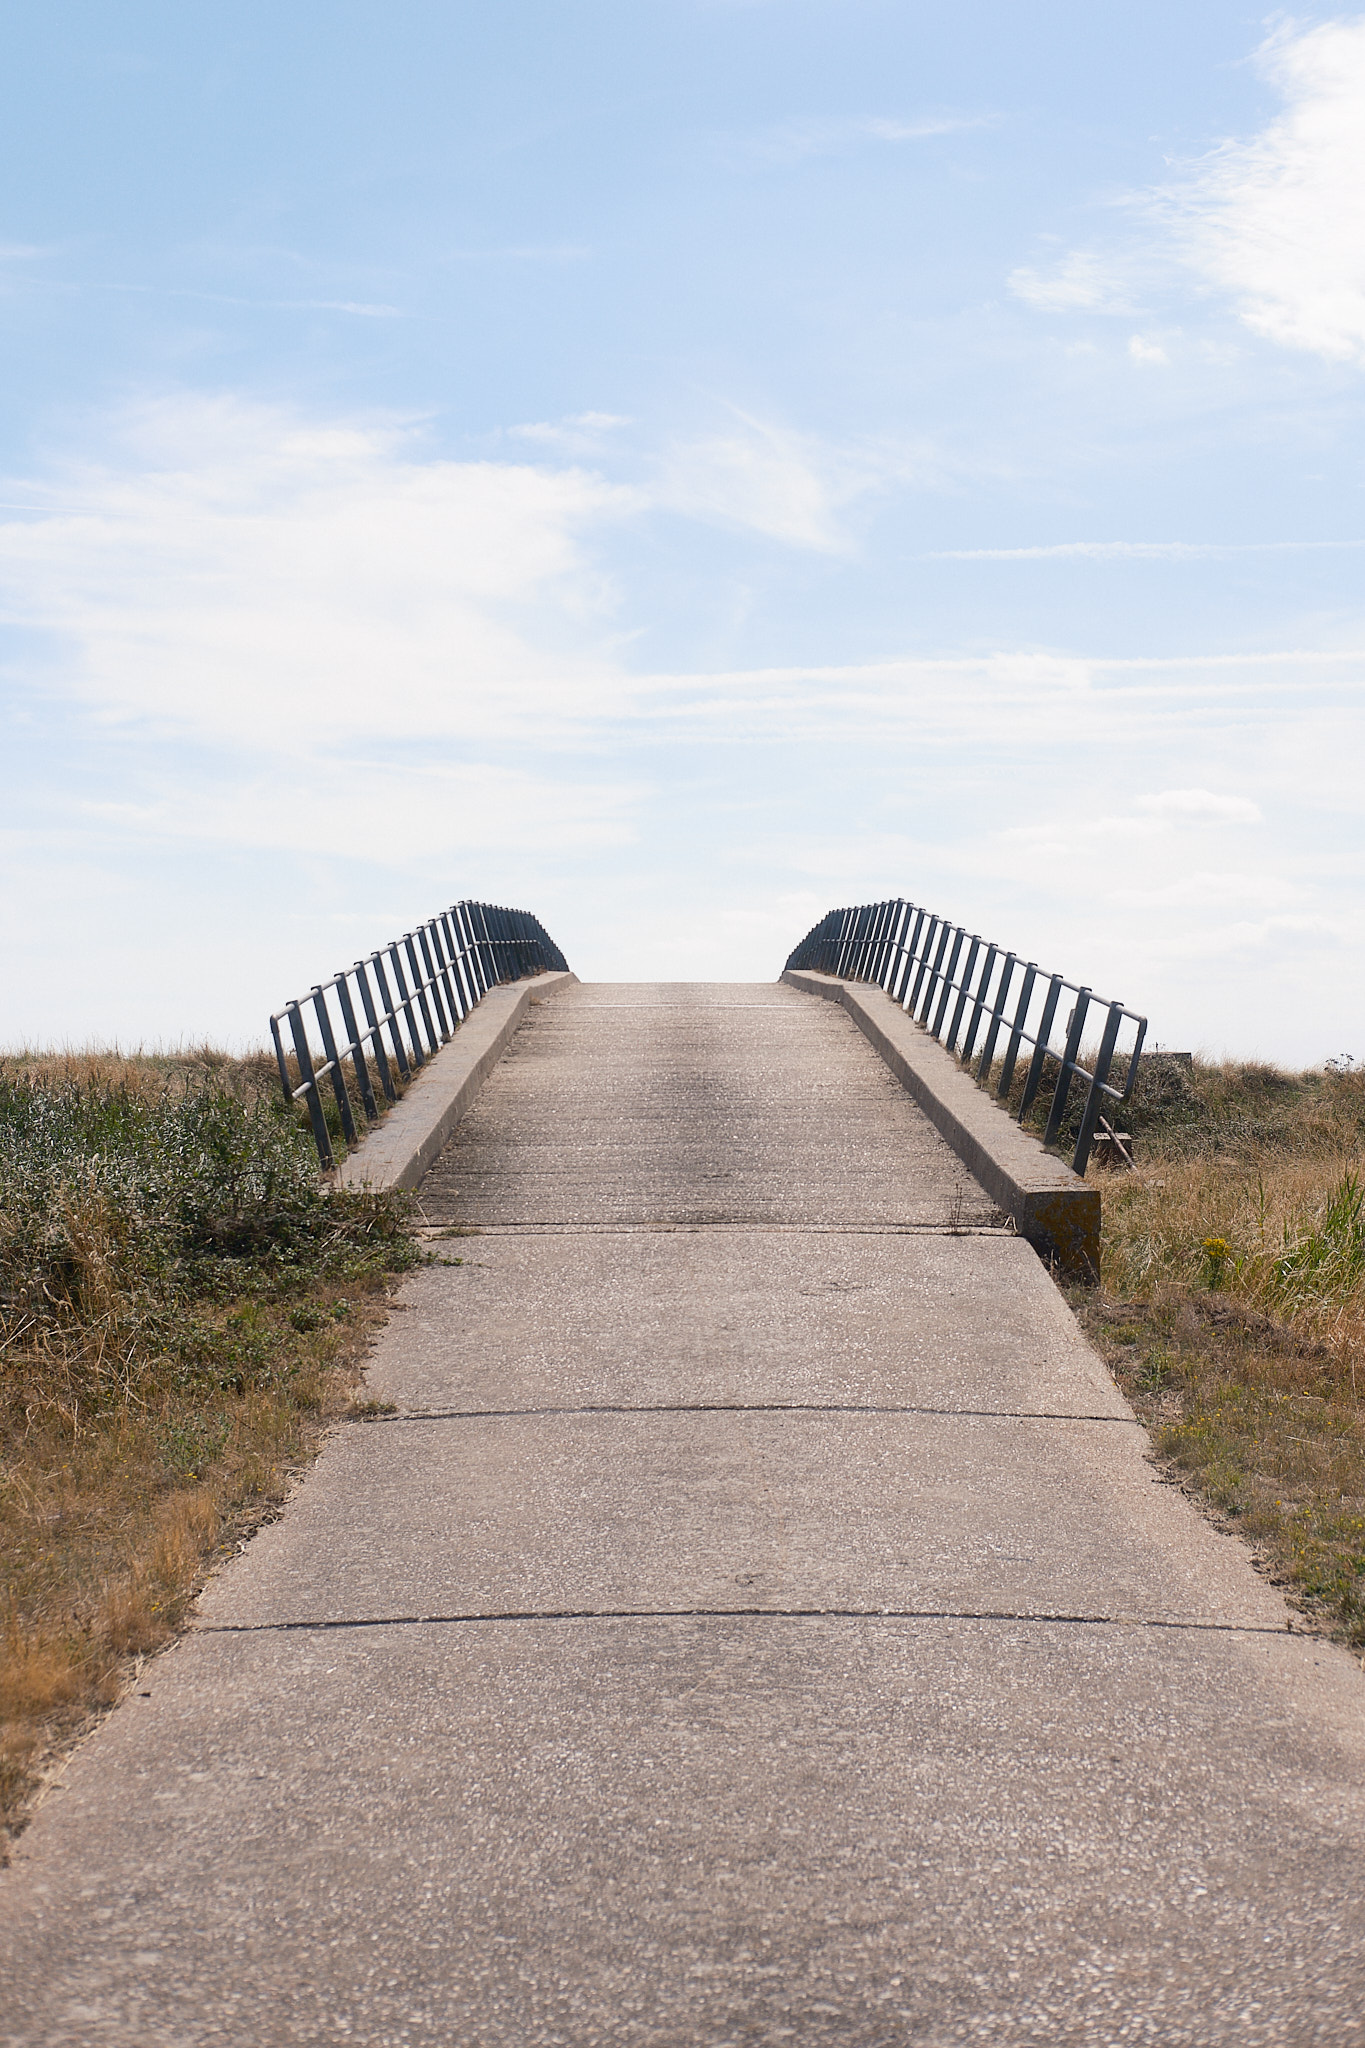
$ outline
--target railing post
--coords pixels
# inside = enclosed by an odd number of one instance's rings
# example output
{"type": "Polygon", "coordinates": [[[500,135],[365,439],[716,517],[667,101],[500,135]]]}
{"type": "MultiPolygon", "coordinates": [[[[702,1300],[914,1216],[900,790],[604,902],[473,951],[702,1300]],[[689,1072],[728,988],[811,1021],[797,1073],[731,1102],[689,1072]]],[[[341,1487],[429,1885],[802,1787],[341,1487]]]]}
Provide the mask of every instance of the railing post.
{"type": "Polygon", "coordinates": [[[1090,989],[1083,987],[1076,991],[1077,999],[1071,1015],[1062,1063],[1044,1136],[1044,1145],[1050,1145],[1056,1142],[1064,1116],[1090,999],[1090,989]]]}
{"type": "Polygon", "coordinates": [[[369,1027],[371,1049],[379,1071],[382,1088],[388,1102],[395,1102],[397,1097],[383,1043],[381,1025],[371,991],[366,963],[362,960],[355,963],[354,971],[369,1027]]]}
{"type": "MultiPolygon", "coordinates": [[[[973,935],[970,941],[967,959],[962,970],[958,999],[954,1009],[945,1048],[951,1053],[954,1051],[966,1006],[970,998],[970,986],[972,974],[981,946],[979,935],[973,935]]],[[[968,1046],[963,1056],[968,1057],[971,1050],[968,1046]]]]}
{"type": "Polygon", "coordinates": [[[351,1049],[352,1064],[364,1112],[368,1120],[373,1121],[378,1113],[362,1043],[347,982],[347,970],[342,970],[335,978],[338,999],[351,1049]]]}
{"type": "MultiPolygon", "coordinates": [[[[400,1075],[406,1080],[413,1070],[405,1046],[394,999],[390,991],[382,954],[378,951],[370,957],[384,1009],[383,1021],[388,1024],[391,1042],[400,1075]]],[[[416,1054],[416,1064],[420,1065],[420,1055],[416,1054]]]]}
{"type": "Polygon", "coordinates": [[[984,1008],[986,993],[989,987],[992,973],[997,956],[997,949],[993,943],[986,948],[985,958],[967,1031],[962,1047],[961,1058],[964,1064],[970,1061],[984,1008]]]}
{"type": "Polygon", "coordinates": [[[300,1012],[300,1004],[296,1001],[287,1006],[287,1013],[315,1143],[321,1167],[329,1171],[335,1163],[305,1031],[300,1012]]]}
{"type": "Polygon", "coordinates": [[[954,989],[954,976],[965,935],[964,929],[958,926],[953,933],[951,949],[944,972],[942,989],[932,1028],[933,1037],[940,1038],[945,1017],[954,989]]]}
{"type": "MultiPolygon", "coordinates": [[[[439,1049],[440,1041],[434,1026],[413,934],[409,932],[404,935],[401,944],[407,956],[413,979],[412,995],[420,1015],[427,1042],[427,1050],[423,1057],[432,1055],[439,1049]]],[[[411,1019],[412,1011],[409,1005],[408,1014],[411,1019]]]]}
{"type": "Polygon", "coordinates": [[[425,965],[431,999],[435,1009],[438,1028],[443,1043],[452,1035],[454,1024],[447,1010],[444,993],[441,986],[439,972],[432,945],[432,933],[435,926],[418,926],[415,934],[425,965]]]}
{"type": "Polygon", "coordinates": [[[1002,958],[991,1017],[977,1070],[977,1080],[983,1082],[988,1078],[999,1033],[1004,1021],[1016,960],[1014,953],[1008,953],[1002,958]]]}
{"type": "Polygon", "coordinates": [[[459,1027],[463,1014],[459,997],[459,985],[455,973],[448,926],[443,913],[430,921],[433,948],[440,965],[441,980],[452,1032],[459,1027]]]}
{"type": "Polygon", "coordinates": [[[908,991],[911,975],[916,962],[916,951],[927,914],[924,909],[911,906],[907,916],[907,931],[902,943],[902,963],[893,997],[902,1009],[908,1008],[908,991]],[[913,929],[909,926],[911,912],[914,918],[913,929]]]}
{"type": "Polygon", "coordinates": [[[293,1096],[279,1026],[278,1015],[271,1015],[270,1024],[284,1100],[286,1104],[292,1106],[293,1096]]]}
{"type": "Polygon", "coordinates": [[[327,1060],[328,1074],[348,1145],[356,1142],[356,1127],[344,1080],[330,1018],[326,1005],[325,992],[321,985],[316,985],[311,993],[327,1060]]]}
{"type": "Polygon", "coordinates": [[[423,1065],[426,1057],[411,995],[408,988],[400,951],[400,941],[394,941],[387,950],[394,974],[399,1000],[408,1029],[410,1055],[415,1068],[423,1065]]]}
{"type": "Polygon", "coordinates": [[[921,991],[929,966],[932,948],[941,922],[936,915],[931,915],[923,939],[923,944],[910,1000],[906,1006],[912,1017],[918,1017],[921,991]]]}
{"type": "Polygon", "coordinates": [[[476,931],[476,949],[485,984],[485,993],[500,982],[500,978],[493,941],[490,933],[486,905],[470,903],[466,906],[470,915],[471,928],[476,931]]]}
{"type": "Polygon", "coordinates": [[[937,986],[953,928],[945,922],[942,926],[918,1020],[927,1026],[933,1007],[937,986]]]}
{"type": "Polygon", "coordinates": [[[1073,1157],[1073,1170],[1083,1176],[1087,1168],[1108,1076],[1123,1017],[1123,1005],[1117,1001],[1110,1004],[1092,1081],[1087,1097],[1073,1157]]]}
{"type": "Polygon", "coordinates": [[[1028,1010],[1038,970],[1035,963],[1029,962],[1025,967],[1020,994],[997,1089],[997,1098],[1003,1100],[1008,1096],[1026,1023],[1028,1010]]]}
{"type": "Polygon", "coordinates": [[[469,992],[467,1008],[474,1007],[487,991],[478,971],[478,963],[474,956],[472,937],[465,903],[453,905],[449,913],[450,922],[458,940],[459,971],[469,992]]]}
{"type": "Polygon", "coordinates": [[[1022,1121],[1036,1095],[1041,1079],[1044,1060],[1050,1053],[1050,1035],[1061,990],[1064,985],[1061,975],[1053,975],[1050,980],[1033,1052],[1028,1071],[1019,1112],[1019,1121],[1022,1121]]]}

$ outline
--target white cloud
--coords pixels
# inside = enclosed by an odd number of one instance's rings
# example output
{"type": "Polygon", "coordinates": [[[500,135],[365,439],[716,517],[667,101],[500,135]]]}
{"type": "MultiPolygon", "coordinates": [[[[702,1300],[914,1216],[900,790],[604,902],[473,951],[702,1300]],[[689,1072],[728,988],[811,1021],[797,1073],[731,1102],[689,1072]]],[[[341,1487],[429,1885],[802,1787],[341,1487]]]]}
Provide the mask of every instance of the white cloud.
{"type": "Polygon", "coordinates": [[[1071,251],[1049,274],[1027,266],[1017,267],[1008,278],[1010,291],[1037,310],[1110,314],[1131,314],[1135,309],[1129,284],[1115,261],[1092,250],[1071,251]]]}
{"type": "Polygon", "coordinates": [[[1139,796],[1136,800],[1137,807],[1145,812],[1175,821],[1195,821],[1225,823],[1259,823],[1263,821],[1260,808],[1249,798],[1220,794],[1201,788],[1185,788],[1139,796]]]}
{"type": "Polygon", "coordinates": [[[869,142],[900,144],[995,127],[998,117],[990,114],[971,115],[946,112],[908,117],[865,116],[852,118],[822,117],[790,121],[740,139],[726,138],[722,145],[726,152],[775,164],[797,162],[810,157],[836,154],[869,142]]]}
{"type": "Polygon", "coordinates": [[[970,116],[943,115],[923,117],[907,121],[871,117],[858,124],[862,132],[875,139],[896,142],[934,138],[938,136],[981,129],[995,125],[995,117],[987,115],[970,116]]]}
{"type": "Polygon", "coordinates": [[[1343,921],[1311,914],[1274,916],[1259,920],[1238,920],[1225,925],[1202,924],[1195,930],[1173,934],[1169,949],[1173,956],[1203,960],[1211,956],[1266,953],[1288,956],[1314,946],[1340,947],[1353,943],[1354,936],[1343,921]]]}
{"type": "Polygon", "coordinates": [[[1216,287],[1232,296],[1248,326],[1275,342],[1338,360],[1365,361],[1365,17],[1356,15],[1297,32],[1292,23],[1276,32],[1258,52],[1260,65],[1288,101],[1283,115],[1250,141],[1228,141],[1199,163],[1187,180],[1157,195],[1157,205],[1188,261],[1216,287]]]}
{"type": "Polygon", "coordinates": [[[736,413],[734,430],[675,443],[664,458],[649,494],[656,504],[722,525],[743,527],[788,544],[824,552],[840,552],[849,545],[837,515],[844,506],[880,482],[892,466],[876,455],[829,447],[810,437],[736,413]]]}
{"type": "Polygon", "coordinates": [[[316,424],[261,404],[179,398],[130,411],[105,462],[68,463],[59,478],[19,489],[51,505],[47,515],[0,525],[0,598],[9,621],[48,632],[57,648],[48,678],[111,718],[138,718],[256,748],[336,747],[357,733],[477,737],[601,710],[620,699],[620,676],[595,650],[610,610],[610,592],[584,557],[583,540],[600,523],[638,510],[638,497],[585,470],[431,459],[412,430],[393,425],[316,424]]]}
{"type": "Polygon", "coordinates": [[[1303,892],[1297,885],[1279,876],[1253,873],[1200,871],[1181,875],[1155,888],[1121,888],[1112,892],[1111,901],[1126,908],[1178,908],[1207,912],[1249,905],[1264,909],[1299,900],[1303,892]]]}
{"type": "Polygon", "coordinates": [[[127,830],[142,840],[206,841],[313,856],[353,856],[359,850],[379,865],[508,851],[551,853],[621,845],[631,841],[644,788],[637,783],[530,772],[490,762],[394,762],[353,756],[343,760],[315,758],[303,763],[241,769],[235,762],[211,787],[169,787],[150,800],[95,802],[78,807],[82,824],[127,830]]]}
{"type": "Polygon", "coordinates": [[[1068,559],[1201,560],[1209,558],[1249,554],[1357,550],[1365,548],[1365,541],[1302,541],[1286,540],[1237,543],[1164,541],[1154,542],[1114,541],[1084,541],[1049,543],[1021,547],[938,550],[929,552],[924,559],[966,561],[1068,559]]]}
{"type": "Polygon", "coordinates": [[[512,437],[536,443],[563,453],[596,456],[600,454],[606,440],[615,430],[630,424],[629,417],[596,411],[567,416],[558,422],[521,422],[507,430],[512,437]]]}
{"type": "Polygon", "coordinates": [[[391,304],[350,301],[318,300],[279,302],[287,309],[333,311],[364,318],[390,319],[403,317],[402,309],[391,304]]]}
{"type": "MultiPolygon", "coordinates": [[[[1341,361],[1365,362],[1365,16],[1357,15],[1303,29],[1290,21],[1256,51],[1256,64],[1284,97],[1285,111],[1251,138],[1229,138],[1160,187],[1129,196],[1122,207],[1130,229],[1105,245],[1074,249],[1050,267],[1019,266],[1009,277],[1010,289],[1034,309],[1052,313],[1133,314],[1139,298],[1165,292],[1192,270],[1203,288],[1231,300],[1244,325],[1275,343],[1341,361]]],[[[1128,344],[1132,360],[1155,365],[1169,360],[1161,343],[1137,334],[1128,344]]]]}

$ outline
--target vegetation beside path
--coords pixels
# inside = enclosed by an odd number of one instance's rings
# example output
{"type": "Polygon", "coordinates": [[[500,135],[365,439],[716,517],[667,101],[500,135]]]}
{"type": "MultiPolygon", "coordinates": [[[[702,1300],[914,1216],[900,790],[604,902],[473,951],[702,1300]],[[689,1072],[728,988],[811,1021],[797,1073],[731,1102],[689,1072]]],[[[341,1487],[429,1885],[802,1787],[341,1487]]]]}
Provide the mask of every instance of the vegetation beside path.
{"type": "Polygon", "coordinates": [[[176,1056],[0,1056],[0,1860],[54,1757],[136,1679],[141,1659],[171,1639],[208,1567],[276,1511],[293,1471],[313,1453],[323,1425],[350,1407],[366,1338],[381,1319],[390,1279],[421,1256],[406,1229],[408,1199],[321,1188],[309,1134],[280,1102],[272,1059],[235,1059],[207,1050],[176,1056]]]}
{"type": "Polygon", "coordinates": [[[1121,1128],[1132,1134],[1135,1171],[1103,1171],[1104,1231],[1100,1290],[1074,1290],[1073,1305],[1155,1442],[1171,1473],[1218,1516],[1254,1542],[1264,1567],[1318,1625],[1357,1648],[1365,1647],[1365,1073],[1345,1061],[1297,1075],[1260,1063],[1205,1063],[1169,1057],[1146,1060],[1135,1098],[1121,1113],[1121,1128]]]}

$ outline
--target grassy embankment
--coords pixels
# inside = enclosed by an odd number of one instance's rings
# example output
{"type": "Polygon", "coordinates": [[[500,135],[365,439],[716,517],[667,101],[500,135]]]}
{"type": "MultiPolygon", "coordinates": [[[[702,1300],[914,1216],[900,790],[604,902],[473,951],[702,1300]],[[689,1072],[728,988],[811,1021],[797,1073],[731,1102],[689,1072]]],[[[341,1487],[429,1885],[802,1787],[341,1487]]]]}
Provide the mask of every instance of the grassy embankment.
{"type": "MultiPolygon", "coordinates": [[[[1359,1649],[1365,1641],[1365,1071],[1327,1069],[1294,1074],[1260,1063],[1208,1063],[1145,1059],[1134,1099],[1118,1113],[1119,1127],[1132,1134],[1136,1171],[1091,1166],[1104,1192],[1101,1288],[1073,1290],[1073,1305],[1174,1474],[1219,1517],[1254,1541],[1267,1569],[1318,1624],[1359,1649]]],[[[1047,1090],[1036,1105],[1039,1124],[1046,1118],[1047,1090]]]]}
{"type": "Polygon", "coordinates": [[[280,1103],[272,1059],[238,1061],[207,1051],[175,1057],[0,1057],[0,1858],[53,1757],[128,1686],[141,1659],[173,1636],[208,1565],[271,1515],[326,1422],[350,1407],[365,1339],[382,1318],[389,1279],[419,1256],[405,1228],[407,1199],[323,1191],[309,1135],[280,1103]]]}

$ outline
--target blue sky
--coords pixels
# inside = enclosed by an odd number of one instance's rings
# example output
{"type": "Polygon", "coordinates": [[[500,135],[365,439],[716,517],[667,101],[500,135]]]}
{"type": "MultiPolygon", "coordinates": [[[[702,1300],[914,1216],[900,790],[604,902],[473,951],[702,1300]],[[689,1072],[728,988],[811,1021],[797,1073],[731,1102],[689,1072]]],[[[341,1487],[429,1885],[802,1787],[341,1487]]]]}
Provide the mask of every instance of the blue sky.
{"type": "Polygon", "coordinates": [[[0,684],[9,799],[1,825],[5,1041],[257,1040],[278,1002],[461,894],[535,909],[585,978],[765,978],[829,905],[902,893],[1149,1012],[1159,1041],[1306,1062],[1364,1048],[1360,687],[1365,671],[1365,14],[1164,4],[920,4],[920,0],[516,0],[514,5],[130,5],[12,16],[0,85],[0,684]]]}

